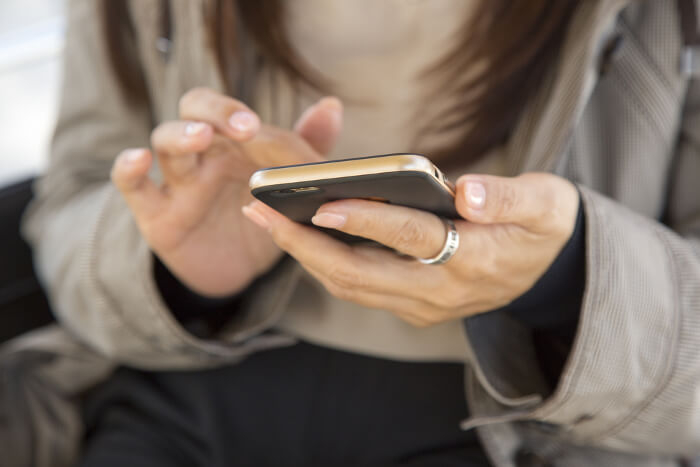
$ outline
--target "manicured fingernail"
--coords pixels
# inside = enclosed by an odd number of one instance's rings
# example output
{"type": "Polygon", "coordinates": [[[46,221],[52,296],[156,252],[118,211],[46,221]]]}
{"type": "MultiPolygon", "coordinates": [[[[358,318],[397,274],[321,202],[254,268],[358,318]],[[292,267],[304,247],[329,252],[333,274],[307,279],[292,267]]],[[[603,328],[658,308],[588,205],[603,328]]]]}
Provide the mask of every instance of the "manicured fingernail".
{"type": "Polygon", "coordinates": [[[238,111],[231,116],[229,120],[229,124],[234,131],[245,134],[250,133],[254,131],[259,127],[260,123],[258,117],[254,114],[250,112],[246,111],[238,111]]]}
{"type": "Polygon", "coordinates": [[[243,214],[250,220],[263,229],[269,232],[270,228],[270,224],[268,220],[260,213],[256,210],[248,206],[244,206],[242,209],[243,214]]]}
{"type": "Polygon", "coordinates": [[[184,133],[185,133],[185,136],[190,137],[199,135],[206,131],[208,125],[204,123],[200,122],[191,122],[186,125],[184,133]]]}
{"type": "Polygon", "coordinates": [[[312,223],[317,226],[321,227],[332,228],[336,229],[344,226],[347,220],[347,216],[340,214],[323,212],[319,213],[312,217],[312,223]]]}
{"type": "Polygon", "coordinates": [[[137,163],[141,161],[145,155],[145,151],[142,149],[132,149],[125,152],[123,156],[125,162],[129,164],[137,163]]]}
{"type": "Polygon", "coordinates": [[[467,203],[471,208],[476,209],[480,209],[484,207],[485,203],[486,192],[485,188],[483,184],[478,182],[466,182],[465,193],[467,203]]]}

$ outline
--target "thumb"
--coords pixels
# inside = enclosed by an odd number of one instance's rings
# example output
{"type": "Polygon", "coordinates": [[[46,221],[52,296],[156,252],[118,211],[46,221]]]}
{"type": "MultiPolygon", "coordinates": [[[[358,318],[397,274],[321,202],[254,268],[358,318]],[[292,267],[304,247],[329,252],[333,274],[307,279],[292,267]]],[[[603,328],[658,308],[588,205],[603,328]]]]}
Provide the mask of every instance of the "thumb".
{"type": "Polygon", "coordinates": [[[464,175],[457,182],[456,208],[460,215],[471,222],[483,224],[498,224],[505,223],[516,224],[534,231],[544,231],[570,217],[570,211],[575,212],[578,206],[578,193],[575,187],[568,181],[547,173],[529,173],[514,177],[503,177],[480,175],[464,175]]]}
{"type": "Polygon", "coordinates": [[[332,97],[325,97],[304,112],[295,125],[295,131],[316,151],[325,156],[331,151],[342,129],[343,104],[338,98],[332,97]]]}

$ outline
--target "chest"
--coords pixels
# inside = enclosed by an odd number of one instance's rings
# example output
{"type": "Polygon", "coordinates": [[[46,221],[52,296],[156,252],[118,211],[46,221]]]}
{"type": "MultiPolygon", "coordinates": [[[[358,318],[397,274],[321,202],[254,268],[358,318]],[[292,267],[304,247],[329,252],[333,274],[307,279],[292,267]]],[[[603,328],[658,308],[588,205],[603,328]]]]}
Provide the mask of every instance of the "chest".
{"type": "MultiPolygon", "coordinates": [[[[607,17],[589,20],[609,23],[599,27],[583,24],[563,49],[563,57],[539,96],[526,110],[504,157],[510,159],[508,173],[536,170],[553,171],[591,187],[648,216],[657,218],[663,210],[667,177],[675,147],[686,85],[677,68],[681,46],[677,13],[671,2],[641,1],[607,17]],[[566,73],[591,75],[588,87],[564,80],[566,73]],[[608,58],[606,47],[616,36],[621,41],[608,58]],[[604,74],[599,73],[599,65],[605,57],[609,63],[604,74]],[[590,47],[592,53],[576,55],[578,48],[590,47]],[[586,27],[595,30],[585,39],[586,27]]],[[[361,98],[349,105],[349,124],[338,152],[344,154],[378,153],[408,150],[410,130],[405,121],[420,91],[419,70],[434,59],[436,47],[442,50],[467,16],[474,3],[455,0],[418,1],[342,1],[302,0],[290,4],[288,23],[290,37],[306,61],[323,70],[340,85],[361,98]]],[[[160,22],[158,0],[141,0],[135,7],[143,60],[154,103],[155,121],[177,118],[177,100],[186,90],[199,85],[222,91],[224,87],[202,18],[209,0],[174,0],[174,44],[167,60],[156,48],[160,22]]],[[[289,127],[303,106],[318,97],[272,84],[260,84],[260,108],[275,87],[285,95],[287,109],[277,123],[289,127]]]]}

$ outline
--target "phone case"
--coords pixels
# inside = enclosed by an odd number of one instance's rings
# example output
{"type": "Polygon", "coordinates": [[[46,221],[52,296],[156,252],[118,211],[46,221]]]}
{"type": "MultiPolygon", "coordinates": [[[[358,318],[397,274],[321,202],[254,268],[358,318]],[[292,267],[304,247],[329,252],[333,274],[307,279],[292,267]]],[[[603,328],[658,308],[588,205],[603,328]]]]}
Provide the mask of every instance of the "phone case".
{"type": "MultiPolygon", "coordinates": [[[[374,200],[431,212],[442,217],[457,218],[453,193],[444,177],[424,156],[417,156],[428,162],[429,166],[424,163],[415,165],[415,170],[407,169],[342,177],[309,179],[258,186],[251,190],[255,197],[296,222],[311,225],[311,219],[321,205],[331,201],[354,198],[374,200]]],[[[318,173],[323,174],[317,168],[324,164],[331,164],[345,161],[332,161],[313,165],[318,173]]],[[[348,241],[357,240],[345,235],[337,235],[338,231],[333,231],[336,236],[348,241]]],[[[353,159],[359,163],[364,159],[393,156],[392,155],[353,159]]]]}

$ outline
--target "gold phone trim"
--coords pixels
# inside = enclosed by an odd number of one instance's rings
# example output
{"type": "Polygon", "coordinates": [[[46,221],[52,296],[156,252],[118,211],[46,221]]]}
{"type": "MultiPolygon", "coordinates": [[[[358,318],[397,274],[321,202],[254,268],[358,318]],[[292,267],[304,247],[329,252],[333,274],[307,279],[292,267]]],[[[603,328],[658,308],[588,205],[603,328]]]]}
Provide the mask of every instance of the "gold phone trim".
{"type": "Polygon", "coordinates": [[[385,173],[408,172],[422,172],[428,174],[454,196],[455,192],[454,187],[434,164],[424,156],[413,154],[399,154],[388,156],[339,160],[328,163],[308,164],[297,166],[263,169],[255,172],[250,178],[249,185],[251,190],[269,186],[275,186],[293,183],[311,183],[315,181],[385,173]]]}

